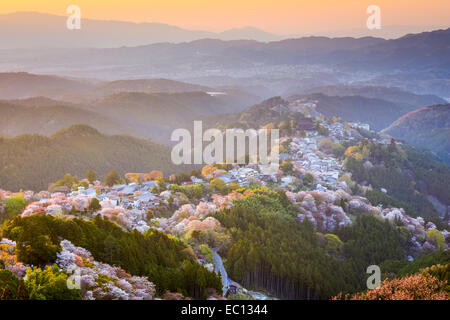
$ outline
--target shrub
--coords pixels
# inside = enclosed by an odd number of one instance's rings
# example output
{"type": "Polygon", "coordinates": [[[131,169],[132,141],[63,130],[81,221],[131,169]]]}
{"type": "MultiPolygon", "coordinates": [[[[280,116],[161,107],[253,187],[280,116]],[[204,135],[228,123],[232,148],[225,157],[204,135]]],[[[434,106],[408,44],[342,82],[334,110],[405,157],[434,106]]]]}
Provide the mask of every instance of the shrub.
{"type": "Polygon", "coordinates": [[[439,230],[433,229],[427,232],[427,239],[434,243],[439,249],[443,249],[445,246],[445,239],[443,235],[439,230]]]}
{"type": "Polygon", "coordinates": [[[29,298],[33,300],[81,300],[81,294],[79,289],[69,289],[67,283],[68,276],[65,272],[61,270],[60,271],[56,265],[52,267],[48,266],[43,270],[39,268],[35,269],[28,268],[26,275],[25,286],[29,294],[29,298]]]}
{"type": "Polygon", "coordinates": [[[5,214],[2,218],[0,211],[0,222],[4,221],[4,220],[13,218],[18,215],[22,213],[27,204],[27,203],[21,195],[16,195],[5,199],[5,214]]]}
{"type": "Polygon", "coordinates": [[[89,205],[89,210],[92,210],[90,211],[95,212],[101,209],[101,206],[99,200],[97,198],[93,198],[91,201],[91,203],[89,205]]]}

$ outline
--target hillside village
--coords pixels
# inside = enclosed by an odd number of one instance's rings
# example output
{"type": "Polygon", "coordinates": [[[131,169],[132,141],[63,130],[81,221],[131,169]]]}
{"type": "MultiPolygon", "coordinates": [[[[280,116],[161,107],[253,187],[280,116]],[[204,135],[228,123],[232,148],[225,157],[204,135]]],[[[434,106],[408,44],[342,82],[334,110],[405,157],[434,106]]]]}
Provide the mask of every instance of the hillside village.
{"type": "MultiPolygon", "coordinates": [[[[141,234],[153,229],[179,238],[193,246],[199,263],[222,274],[224,296],[254,299],[268,299],[267,295],[247,290],[228,278],[216,249],[191,241],[194,231],[207,232],[210,238],[209,245],[219,245],[229,240],[220,222],[214,218],[215,213],[233,206],[234,200],[240,199],[253,188],[283,189],[287,197],[298,210],[297,224],[308,218],[318,232],[329,233],[339,227],[351,225],[357,215],[368,214],[402,225],[412,232],[411,247],[408,253],[408,260],[412,261],[425,252],[432,252],[443,249],[447,250],[450,242],[450,234],[446,229],[439,231],[446,240],[440,245],[427,236],[431,230],[437,230],[437,226],[431,222],[426,223],[422,217],[414,218],[406,214],[404,209],[374,206],[364,197],[352,194],[350,189],[351,173],[345,170],[341,159],[324,149],[324,140],[343,144],[358,141],[362,138],[359,128],[370,133],[369,125],[361,123],[344,123],[338,119],[331,121],[320,117],[317,124],[322,129],[320,134],[315,127],[308,130],[297,130],[293,135],[281,137],[279,142],[283,147],[280,154],[281,165],[247,165],[205,166],[201,173],[184,180],[178,184],[170,182],[174,177],[162,180],[162,175],[157,179],[142,179],[145,174],[128,174],[138,179],[109,186],[97,181],[81,180],[85,183],[69,188],[64,186],[41,192],[25,191],[18,194],[7,191],[0,191],[0,214],[4,201],[21,195],[26,202],[26,207],[20,216],[25,217],[41,214],[67,219],[80,218],[87,220],[100,216],[114,222],[127,231],[137,230],[141,234]],[[238,189],[249,189],[244,193],[238,189]]],[[[313,102],[297,102],[290,105],[291,110],[308,114],[315,114],[313,102]]],[[[145,282],[147,289],[138,294],[120,292],[120,298],[151,298],[153,293],[152,284],[145,282]]],[[[19,276],[23,276],[25,267],[12,263],[6,267],[19,276]]],[[[374,143],[386,145],[388,140],[372,133],[374,143]]],[[[69,243],[64,243],[64,250],[79,250],[69,243]]],[[[91,299],[100,293],[85,294],[85,299],[91,299]]],[[[2,243],[14,247],[10,240],[3,238],[2,243]]],[[[216,295],[209,298],[214,299],[222,298],[216,295]]],[[[86,252],[87,259],[94,259],[86,252]]],[[[389,193],[383,187],[380,192],[389,193]]]]}

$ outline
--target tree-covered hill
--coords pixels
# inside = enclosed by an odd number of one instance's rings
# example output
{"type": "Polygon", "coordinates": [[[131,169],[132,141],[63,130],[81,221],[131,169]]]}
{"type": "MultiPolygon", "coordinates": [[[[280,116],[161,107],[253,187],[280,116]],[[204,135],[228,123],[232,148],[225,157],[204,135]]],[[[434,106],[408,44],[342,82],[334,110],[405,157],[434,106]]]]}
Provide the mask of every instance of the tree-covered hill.
{"type": "Polygon", "coordinates": [[[413,111],[403,116],[382,131],[396,138],[404,140],[417,146],[427,148],[448,162],[450,161],[450,104],[444,105],[437,105],[421,108],[413,111]]]}
{"type": "Polygon", "coordinates": [[[124,133],[140,137],[148,137],[145,132],[132,126],[128,126],[117,120],[112,119],[106,115],[89,110],[84,109],[70,103],[57,101],[42,97],[37,97],[23,100],[5,101],[0,101],[0,136],[8,137],[12,137],[23,134],[42,134],[48,136],[61,129],[69,127],[73,125],[82,123],[95,128],[101,132],[107,134],[120,134],[124,133]]]}
{"type": "Polygon", "coordinates": [[[86,125],[74,125],[67,129],[61,130],[49,137],[38,135],[23,135],[12,138],[0,138],[0,188],[9,190],[30,189],[34,190],[47,189],[49,184],[57,180],[67,172],[82,177],[89,168],[97,172],[99,178],[103,178],[109,171],[116,170],[121,174],[128,172],[142,172],[154,170],[161,170],[165,173],[169,173],[183,171],[183,168],[173,165],[170,159],[170,149],[147,140],[143,140],[124,135],[105,135],[86,125]]]}

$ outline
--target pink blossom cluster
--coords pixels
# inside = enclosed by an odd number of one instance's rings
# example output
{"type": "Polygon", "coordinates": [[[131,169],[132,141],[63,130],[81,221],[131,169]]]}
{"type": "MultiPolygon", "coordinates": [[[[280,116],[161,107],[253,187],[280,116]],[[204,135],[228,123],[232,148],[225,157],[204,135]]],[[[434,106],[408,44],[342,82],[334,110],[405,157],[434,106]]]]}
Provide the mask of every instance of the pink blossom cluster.
{"type": "Polygon", "coordinates": [[[103,208],[100,212],[101,216],[108,219],[109,220],[116,223],[121,226],[127,228],[131,227],[131,222],[132,216],[128,209],[118,206],[113,206],[115,207],[111,207],[103,208]]]}
{"type": "Polygon", "coordinates": [[[203,219],[206,215],[218,211],[214,204],[206,202],[200,202],[196,207],[192,204],[186,204],[182,206],[177,210],[174,213],[170,218],[162,218],[154,219],[158,222],[160,231],[173,234],[181,235],[189,233],[195,230],[207,231],[208,230],[216,230],[220,225],[219,221],[212,217],[208,217],[203,219]]]}
{"type": "MultiPolygon", "coordinates": [[[[432,222],[425,223],[425,220],[421,217],[414,218],[406,214],[404,208],[386,208],[381,211],[380,216],[381,217],[390,221],[394,223],[399,224],[405,227],[412,232],[412,236],[411,241],[413,248],[412,247],[413,252],[417,255],[421,254],[424,251],[436,251],[439,249],[427,238],[427,234],[430,230],[437,229],[436,225],[432,222]]],[[[446,241],[446,246],[449,247],[450,238],[450,234],[446,229],[441,231],[446,241]]]]}
{"type": "Polygon", "coordinates": [[[16,242],[5,238],[0,241],[0,260],[2,260],[5,265],[5,268],[10,271],[18,277],[21,278],[25,275],[27,266],[22,263],[17,261],[17,257],[15,253],[16,246],[16,242]]]}
{"type": "Polygon", "coordinates": [[[89,207],[92,198],[82,195],[78,195],[70,197],[66,197],[63,193],[53,193],[50,198],[45,198],[41,200],[32,202],[26,207],[24,211],[21,215],[23,217],[31,216],[37,214],[45,214],[54,216],[61,217],[65,215],[69,215],[72,210],[79,212],[86,211],[89,207]]]}
{"type": "Polygon", "coordinates": [[[295,204],[300,212],[297,216],[297,221],[302,222],[307,219],[313,224],[316,229],[322,232],[326,232],[333,231],[338,226],[343,226],[351,224],[351,221],[340,205],[341,199],[348,195],[342,191],[342,194],[336,191],[301,191],[297,193],[294,193],[287,191],[286,194],[289,199],[295,204]]]}
{"type": "Polygon", "coordinates": [[[244,197],[242,193],[232,192],[227,195],[223,196],[224,195],[213,194],[213,203],[217,208],[222,209],[229,209],[229,208],[233,207],[233,202],[234,200],[238,200],[244,197]]]}

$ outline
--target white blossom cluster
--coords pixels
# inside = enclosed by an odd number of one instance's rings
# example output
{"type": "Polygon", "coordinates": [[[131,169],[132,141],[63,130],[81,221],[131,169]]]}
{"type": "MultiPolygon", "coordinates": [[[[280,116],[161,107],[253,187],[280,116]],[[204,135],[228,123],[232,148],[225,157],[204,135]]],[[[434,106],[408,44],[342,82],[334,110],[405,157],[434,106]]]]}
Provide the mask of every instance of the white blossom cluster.
{"type": "Polygon", "coordinates": [[[81,291],[84,300],[148,300],[152,299],[155,292],[154,284],[145,277],[132,276],[120,268],[111,266],[105,263],[95,261],[90,252],[83,248],[74,246],[69,240],[63,240],[61,243],[62,252],[58,253],[56,261],[59,267],[67,272],[70,276],[70,282],[78,286],[81,291]]]}

